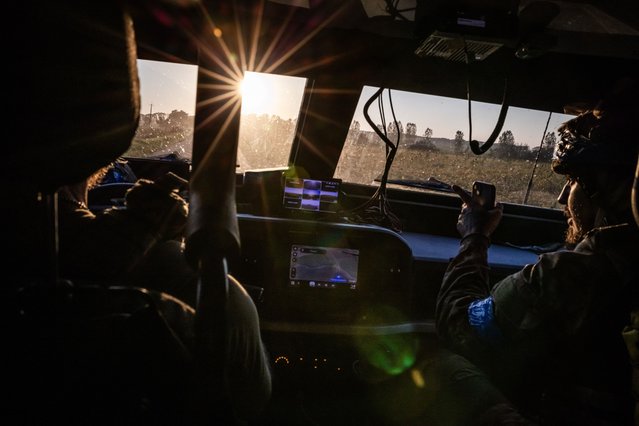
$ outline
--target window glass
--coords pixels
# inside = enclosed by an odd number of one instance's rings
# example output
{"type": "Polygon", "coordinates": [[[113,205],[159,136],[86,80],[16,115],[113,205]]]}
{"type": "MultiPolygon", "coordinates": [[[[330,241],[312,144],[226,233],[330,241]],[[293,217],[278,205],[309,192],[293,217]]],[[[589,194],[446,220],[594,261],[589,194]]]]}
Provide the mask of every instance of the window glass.
{"type": "Polygon", "coordinates": [[[137,62],[140,81],[141,101],[141,113],[138,127],[130,148],[124,155],[130,157],[154,158],[172,156],[182,159],[190,159],[192,150],[197,83],[197,65],[145,60],[139,59],[137,62]]]}
{"type": "MultiPolygon", "coordinates": [[[[171,156],[182,159],[191,160],[197,85],[197,66],[193,65],[140,59],[138,63],[141,95],[141,115],[139,125],[131,147],[124,155],[130,157],[157,158],[171,156]]],[[[262,73],[246,72],[240,87],[242,103],[238,153],[238,171],[287,166],[289,159],[306,82],[304,78],[262,73]]]]}
{"type": "Polygon", "coordinates": [[[245,72],[244,79],[241,85],[242,102],[238,152],[237,156],[238,172],[250,170],[288,166],[291,149],[295,133],[306,82],[305,78],[253,72],[245,72]]]}
{"type": "MultiPolygon", "coordinates": [[[[399,133],[399,147],[389,174],[389,186],[412,190],[436,190],[454,184],[470,190],[473,181],[480,180],[496,184],[498,201],[554,208],[558,208],[556,198],[565,182],[565,177],[552,173],[550,164],[558,136],[557,127],[573,116],[514,107],[509,108],[506,120],[498,138],[490,150],[479,156],[472,153],[468,143],[469,124],[467,100],[392,90],[389,95],[385,89],[381,102],[374,101],[369,108],[370,119],[381,129],[385,129],[390,140],[396,144],[399,133]],[[397,123],[393,121],[393,110],[397,123]]],[[[375,134],[365,118],[364,106],[378,88],[365,86],[363,90],[334,177],[350,182],[371,185],[379,185],[386,155],[384,142],[375,134]]],[[[497,121],[501,105],[473,101],[471,105],[472,119],[472,138],[483,143],[492,132],[497,121]]]]}

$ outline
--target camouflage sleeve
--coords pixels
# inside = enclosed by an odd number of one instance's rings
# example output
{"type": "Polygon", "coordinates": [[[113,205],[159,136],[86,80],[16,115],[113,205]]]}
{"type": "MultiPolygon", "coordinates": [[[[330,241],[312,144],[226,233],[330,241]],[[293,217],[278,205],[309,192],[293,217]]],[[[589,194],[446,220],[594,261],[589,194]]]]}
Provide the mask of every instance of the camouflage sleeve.
{"type": "Polygon", "coordinates": [[[436,309],[436,321],[438,333],[443,340],[452,348],[462,353],[473,352],[470,348],[476,345],[477,336],[469,324],[468,311],[469,307],[474,301],[483,300],[488,296],[490,290],[488,276],[487,254],[489,243],[488,239],[479,235],[475,235],[462,239],[459,254],[452,259],[447,269],[438,295],[436,309]]]}
{"type": "Polygon", "coordinates": [[[495,319],[500,329],[509,340],[516,342],[534,339],[539,335],[548,346],[583,332],[585,327],[596,326],[597,313],[610,304],[616,294],[607,283],[614,278],[610,276],[613,271],[607,258],[590,251],[562,251],[542,255],[536,264],[527,266],[520,271],[507,277],[495,285],[492,291],[495,307],[495,319]]]}
{"type": "Polygon", "coordinates": [[[537,263],[525,266],[522,270],[507,277],[493,285],[489,284],[487,258],[487,240],[476,238],[463,241],[459,253],[451,262],[446,273],[439,293],[437,307],[437,326],[439,334],[449,346],[468,356],[484,351],[496,352],[496,347],[507,343],[522,346],[530,356],[542,353],[554,344],[577,334],[596,320],[594,316],[608,301],[611,296],[610,288],[599,284],[608,282],[611,269],[608,259],[590,250],[562,251],[541,255],[537,263]]]}

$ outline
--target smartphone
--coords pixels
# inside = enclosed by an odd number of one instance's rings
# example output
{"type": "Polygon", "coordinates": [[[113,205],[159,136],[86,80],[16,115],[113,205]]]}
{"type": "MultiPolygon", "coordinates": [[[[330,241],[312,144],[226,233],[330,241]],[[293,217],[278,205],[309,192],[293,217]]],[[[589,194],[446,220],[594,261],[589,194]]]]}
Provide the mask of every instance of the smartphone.
{"type": "Polygon", "coordinates": [[[473,198],[477,200],[483,207],[487,209],[491,209],[495,207],[496,195],[496,189],[494,185],[486,182],[478,181],[474,181],[472,188],[472,194],[473,198]]]}

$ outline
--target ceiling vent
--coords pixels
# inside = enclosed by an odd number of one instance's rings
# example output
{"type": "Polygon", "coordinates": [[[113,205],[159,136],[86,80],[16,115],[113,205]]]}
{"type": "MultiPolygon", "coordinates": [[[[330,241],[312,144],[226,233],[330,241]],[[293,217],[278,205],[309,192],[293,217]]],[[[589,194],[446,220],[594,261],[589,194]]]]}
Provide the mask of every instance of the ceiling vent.
{"type": "Polygon", "coordinates": [[[438,32],[434,32],[416,49],[415,54],[421,57],[436,57],[445,59],[450,61],[465,62],[466,58],[465,47],[469,55],[469,59],[473,61],[481,61],[500,48],[504,44],[500,43],[465,39],[457,35],[448,35],[438,32]]]}

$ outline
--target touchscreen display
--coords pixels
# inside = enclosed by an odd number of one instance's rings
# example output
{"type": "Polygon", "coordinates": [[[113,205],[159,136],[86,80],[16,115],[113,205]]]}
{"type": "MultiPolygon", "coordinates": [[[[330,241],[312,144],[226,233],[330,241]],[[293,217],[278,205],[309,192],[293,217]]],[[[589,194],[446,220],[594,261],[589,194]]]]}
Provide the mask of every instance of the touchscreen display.
{"type": "Polygon", "coordinates": [[[357,289],[357,278],[359,250],[345,248],[298,245],[292,245],[289,272],[290,286],[297,287],[324,288],[338,288],[357,289]]]}
{"type": "Polygon", "coordinates": [[[296,178],[286,178],[284,190],[283,204],[285,208],[310,211],[327,212],[337,212],[338,206],[339,187],[342,180],[337,179],[325,180],[319,180],[296,178]]]}

